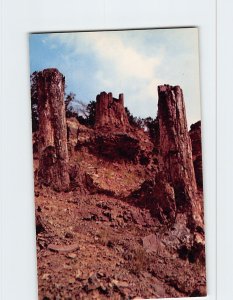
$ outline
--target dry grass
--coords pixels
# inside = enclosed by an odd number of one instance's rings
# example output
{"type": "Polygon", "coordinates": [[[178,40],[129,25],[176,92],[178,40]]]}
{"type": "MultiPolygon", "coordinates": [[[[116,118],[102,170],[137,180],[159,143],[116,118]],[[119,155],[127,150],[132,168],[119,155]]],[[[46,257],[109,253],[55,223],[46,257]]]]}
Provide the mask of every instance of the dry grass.
{"type": "Polygon", "coordinates": [[[141,246],[138,246],[133,249],[129,249],[125,252],[124,257],[127,262],[126,263],[126,267],[129,271],[131,273],[135,275],[139,275],[142,271],[143,272],[147,271],[148,268],[152,262],[152,258],[151,257],[141,246]]]}

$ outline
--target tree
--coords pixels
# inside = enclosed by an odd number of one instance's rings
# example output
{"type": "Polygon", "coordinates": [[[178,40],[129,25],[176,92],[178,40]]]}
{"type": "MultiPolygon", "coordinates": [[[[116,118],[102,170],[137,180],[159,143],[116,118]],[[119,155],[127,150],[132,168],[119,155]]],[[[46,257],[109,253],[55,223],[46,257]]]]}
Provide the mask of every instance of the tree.
{"type": "Polygon", "coordinates": [[[154,140],[156,137],[158,133],[158,129],[159,129],[158,127],[159,125],[157,117],[156,119],[150,118],[152,117],[148,117],[143,120],[144,122],[144,126],[147,127],[147,128],[149,132],[150,137],[154,140]]]}
{"type": "Polygon", "coordinates": [[[69,93],[69,94],[65,96],[65,108],[66,116],[67,118],[76,117],[76,119],[78,115],[74,108],[74,103],[78,101],[76,98],[76,94],[72,92],[69,93]]]}
{"type": "Polygon", "coordinates": [[[79,106],[78,107],[78,111],[82,114],[79,114],[78,119],[78,121],[82,124],[86,126],[93,127],[95,123],[96,109],[96,103],[95,101],[91,101],[87,104],[81,101],[78,101],[79,106]]]}
{"type": "Polygon", "coordinates": [[[96,110],[96,102],[94,101],[90,101],[88,105],[87,106],[87,110],[88,118],[87,116],[88,123],[90,126],[94,126],[95,122],[96,110]]]}
{"type": "Polygon", "coordinates": [[[131,126],[135,126],[135,119],[133,115],[132,115],[127,107],[125,107],[125,111],[127,115],[128,119],[129,122],[131,126]]]}
{"type": "Polygon", "coordinates": [[[128,119],[130,125],[136,128],[143,128],[143,119],[139,117],[135,117],[132,115],[127,107],[125,107],[125,111],[127,115],[128,119]]]}

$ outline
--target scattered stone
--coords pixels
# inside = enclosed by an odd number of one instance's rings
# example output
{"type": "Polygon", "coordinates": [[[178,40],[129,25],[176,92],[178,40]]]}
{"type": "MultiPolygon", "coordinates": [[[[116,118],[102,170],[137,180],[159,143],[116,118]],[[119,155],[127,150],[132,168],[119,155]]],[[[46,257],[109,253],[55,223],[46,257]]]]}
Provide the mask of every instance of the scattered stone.
{"type": "Polygon", "coordinates": [[[69,278],[68,282],[70,283],[68,284],[72,284],[75,283],[76,279],[74,278],[69,278]]]}
{"type": "Polygon", "coordinates": [[[157,253],[158,252],[159,244],[158,240],[156,236],[157,235],[152,234],[147,236],[142,239],[143,243],[143,246],[146,251],[146,252],[151,253],[149,252],[153,252],[157,253]]]}
{"type": "Polygon", "coordinates": [[[50,278],[50,274],[46,273],[44,273],[41,278],[43,279],[41,280],[48,280],[50,278]]]}
{"type": "Polygon", "coordinates": [[[106,217],[107,217],[110,222],[113,221],[111,212],[107,211],[103,211],[102,214],[106,217]]]}
{"type": "Polygon", "coordinates": [[[82,279],[81,275],[82,277],[82,272],[79,270],[77,270],[75,275],[76,279],[77,279],[81,280],[79,279],[83,280],[82,279]]]}
{"type": "Polygon", "coordinates": [[[92,276],[88,278],[88,282],[87,283],[84,287],[84,289],[87,293],[93,290],[97,289],[101,287],[101,285],[96,275],[97,274],[93,274],[92,276]]]}
{"type": "Polygon", "coordinates": [[[74,238],[72,237],[74,237],[72,233],[68,232],[65,234],[65,238],[72,239],[74,238]]]}
{"type": "Polygon", "coordinates": [[[106,274],[101,272],[98,272],[97,275],[98,278],[101,278],[106,276],[106,274]]]}
{"type": "Polygon", "coordinates": [[[98,216],[95,214],[90,214],[82,218],[83,220],[90,221],[94,220],[94,221],[98,220],[98,216]]]}
{"type": "Polygon", "coordinates": [[[124,211],[123,214],[123,219],[127,224],[127,222],[131,222],[132,220],[132,216],[130,212],[126,211],[124,211]]]}
{"type": "Polygon", "coordinates": [[[112,284],[118,287],[126,288],[130,286],[129,285],[127,282],[123,281],[119,281],[114,279],[113,281],[112,279],[112,284]]]}
{"type": "Polygon", "coordinates": [[[41,215],[40,217],[39,213],[36,212],[36,234],[38,234],[46,231],[45,228],[45,227],[42,220],[41,215]]]}
{"type": "Polygon", "coordinates": [[[77,254],[73,253],[70,253],[66,256],[69,258],[73,259],[77,257],[77,254]]]}
{"type": "Polygon", "coordinates": [[[98,207],[106,210],[111,210],[111,208],[104,202],[99,202],[95,205],[98,207]]]}
{"type": "Polygon", "coordinates": [[[102,284],[101,283],[99,288],[98,288],[101,293],[106,295],[109,294],[109,291],[107,287],[102,284]]]}
{"type": "Polygon", "coordinates": [[[112,241],[108,241],[107,243],[107,247],[112,248],[114,247],[114,243],[112,241]]]}
{"type": "Polygon", "coordinates": [[[77,244],[65,245],[61,245],[49,244],[48,247],[49,250],[60,252],[71,252],[77,250],[79,250],[79,244],[75,243],[77,244]]]}

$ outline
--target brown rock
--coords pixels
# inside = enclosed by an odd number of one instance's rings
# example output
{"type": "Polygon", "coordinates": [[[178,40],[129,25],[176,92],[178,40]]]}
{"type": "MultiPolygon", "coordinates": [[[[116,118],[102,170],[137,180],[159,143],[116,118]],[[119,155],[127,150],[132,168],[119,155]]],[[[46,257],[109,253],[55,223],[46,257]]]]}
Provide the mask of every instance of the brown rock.
{"type": "Polygon", "coordinates": [[[46,231],[45,228],[45,227],[42,220],[41,216],[36,210],[36,234],[38,234],[42,232],[46,231]]]}
{"type": "Polygon", "coordinates": [[[98,156],[102,156],[104,158],[112,161],[117,160],[115,161],[124,160],[131,161],[135,161],[140,151],[140,147],[138,139],[132,135],[124,133],[99,133],[95,135],[95,137],[91,144],[90,142],[89,148],[91,152],[98,156]]]}
{"type": "Polygon", "coordinates": [[[66,245],[61,245],[49,244],[48,247],[49,250],[60,252],[71,252],[79,249],[79,244],[75,243],[76,244],[66,245]]]}
{"type": "Polygon", "coordinates": [[[175,196],[173,187],[164,179],[164,174],[160,173],[156,175],[154,180],[146,180],[141,186],[139,190],[133,192],[131,196],[129,196],[134,198],[134,203],[141,207],[145,207],[145,208],[149,209],[152,216],[158,218],[162,224],[170,224],[175,222],[176,214],[177,211],[176,206],[175,196]]]}
{"type": "Polygon", "coordinates": [[[99,280],[98,279],[96,274],[93,274],[93,275],[89,277],[87,283],[84,287],[84,289],[87,293],[93,290],[97,289],[101,287],[101,284],[99,280]]]}
{"type": "Polygon", "coordinates": [[[80,129],[81,126],[79,122],[75,117],[71,117],[66,120],[67,128],[67,139],[69,143],[73,142],[75,146],[76,143],[77,145],[77,132],[81,130],[80,129]]]}
{"type": "Polygon", "coordinates": [[[160,152],[163,159],[164,169],[168,181],[171,182],[175,192],[176,203],[178,211],[187,213],[189,226],[195,227],[197,223],[202,223],[197,202],[197,188],[192,158],[192,151],[190,138],[188,132],[185,108],[182,89],[178,86],[163,85],[158,87],[158,97],[159,95],[158,106],[159,132],[160,136],[160,152]]]}
{"type": "Polygon", "coordinates": [[[96,115],[95,128],[105,128],[123,131],[126,131],[130,126],[128,120],[127,114],[126,114],[124,106],[124,98],[123,94],[119,94],[119,99],[112,96],[112,93],[101,92],[96,98],[96,115]]]}
{"type": "Polygon", "coordinates": [[[201,121],[199,121],[194,124],[192,124],[189,133],[191,139],[192,147],[192,152],[194,168],[197,185],[200,190],[204,189],[203,188],[203,182],[202,163],[202,151],[201,132],[201,121]]]}
{"type": "Polygon", "coordinates": [[[147,253],[148,252],[153,252],[157,253],[158,251],[158,241],[156,235],[152,234],[151,234],[147,236],[142,239],[143,243],[143,246],[147,253]]]}
{"type": "Polygon", "coordinates": [[[39,126],[38,151],[39,151],[39,179],[42,184],[50,186],[58,191],[68,190],[69,186],[68,160],[67,139],[67,133],[65,113],[64,95],[65,77],[56,69],[46,69],[38,73],[38,104],[39,126]]]}

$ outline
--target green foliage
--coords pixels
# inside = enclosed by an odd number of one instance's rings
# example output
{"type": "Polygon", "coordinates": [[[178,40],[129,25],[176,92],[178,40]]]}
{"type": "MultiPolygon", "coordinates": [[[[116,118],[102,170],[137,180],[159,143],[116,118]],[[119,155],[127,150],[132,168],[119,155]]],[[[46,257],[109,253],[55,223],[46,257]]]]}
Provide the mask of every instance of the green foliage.
{"type": "Polygon", "coordinates": [[[88,119],[88,123],[90,126],[94,126],[96,113],[96,102],[94,101],[90,101],[88,105],[87,106],[87,112],[88,116],[87,121],[88,119]]]}
{"type": "Polygon", "coordinates": [[[154,140],[156,137],[158,133],[158,131],[159,127],[158,129],[159,124],[158,123],[158,119],[156,119],[158,118],[154,119],[150,117],[146,117],[148,118],[143,119],[144,125],[147,129],[151,138],[154,140]]]}
{"type": "Polygon", "coordinates": [[[76,119],[78,115],[73,106],[74,103],[77,102],[76,98],[76,94],[71,92],[69,94],[65,96],[65,106],[66,116],[67,118],[76,117],[76,119]]]}
{"type": "Polygon", "coordinates": [[[155,119],[154,119],[150,117],[145,118],[135,117],[132,115],[127,107],[125,107],[126,114],[127,114],[130,125],[136,128],[145,129],[143,130],[149,132],[150,137],[154,139],[156,136],[158,129],[158,122],[157,118],[155,119]]]}
{"type": "Polygon", "coordinates": [[[93,127],[95,123],[96,107],[96,103],[95,101],[91,101],[84,107],[83,103],[82,106],[82,114],[77,117],[77,118],[81,125],[82,124],[86,126],[93,127]]]}
{"type": "Polygon", "coordinates": [[[130,125],[134,127],[140,128],[140,122],[138,122],[138,118],[133,116],[130,112],[128,108],[126,107],[125,106],[125,111],[127,115],[128,119],[130,125]]]}
{"type": "Polygon", "coordinates": [[[125,107],[125,111],[128,117],[128,122],[129,120],[130,125],[136,128],[143,128],[143,119],[139,117],[135,117],[132,115],[127,107],[125,107]]]}

